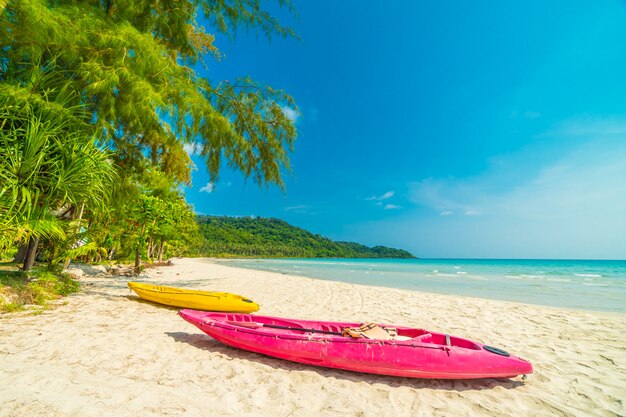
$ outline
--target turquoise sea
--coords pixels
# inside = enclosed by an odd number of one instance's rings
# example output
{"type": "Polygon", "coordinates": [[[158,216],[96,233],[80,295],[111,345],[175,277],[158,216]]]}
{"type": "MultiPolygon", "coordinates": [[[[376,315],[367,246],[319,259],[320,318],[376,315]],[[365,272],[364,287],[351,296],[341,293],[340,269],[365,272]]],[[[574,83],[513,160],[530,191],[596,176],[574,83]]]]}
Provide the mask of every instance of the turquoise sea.
{"type": "Polygon", "coordinates": [[[244,259],[224,261],[229,265],[245,268],[263,270],[321,279],[447,294],[468,296],[586,310],[594,310],[626,313],[626,261],[598,260],[522,260],[450,259],[244,259]]]}

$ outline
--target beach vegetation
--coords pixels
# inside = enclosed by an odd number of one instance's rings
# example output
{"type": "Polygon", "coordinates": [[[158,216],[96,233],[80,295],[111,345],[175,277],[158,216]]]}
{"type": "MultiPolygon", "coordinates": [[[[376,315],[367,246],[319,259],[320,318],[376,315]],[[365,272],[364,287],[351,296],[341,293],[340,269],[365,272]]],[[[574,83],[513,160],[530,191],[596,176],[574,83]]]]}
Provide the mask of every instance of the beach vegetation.
{"type": "MultiPolygon", "coordinates": [[[[26,271],[33,268],[40,240],[67,241],[76,225],[69,224],[69,220],[75,220],[71,214],[72,210],[78,206],[96,207],[107,202],[109,194],[108,190],[114,179],[115,171],[108,154],[99,147],[94,137],[90,136],[82,121],[81,109],[67,105],[76,93],[63,89],[66,85],[60,84],[57,94],[46,93],[36,104],[28,98],[14,97],[12,88],[3,88],[0,92],[0,143],[3,151],[0,157],[0,167],[4,173],[5,181],[2,187],[3,228],[1,232],[4,243],[9,238],[26,247],[22,261],[22,269],[26,271]]],[[[38,69],[32,73],[37,83],[29,88],[35,90],[47,90],[56,88],[54,78],[38,69]]]]}
{"type": "Polygon", "coordinates": [[[197,251],[201,256],[226,257],[269,257],[273,258],[282,257],[323,258],[413,258],[414,256],[407,251],[380,246],[370,247],[352,242],[335,241],[289,224],[279,219],[252,217],[198,216],[197,219],[202,237],[201,245],[197,251]]]}
{"type": "MultiPolygon", "coordinates": [[[[212,60],[222,58],[214,43],[215,37],[198,22],[199,14],[212,25],[213,31],[233,36],[237,30],[257,30],[268,36],[292,36],[294,31],[280,25],[279,21],[254,2],[240,0],[159,2],[155,1],[93,1],[51,2],[39,0],[16,0],[8,3],[4,10],[0,38],[3,47],[0,53],[6,73],[16,76],[21,83],[26,81],[33,66],[48,67],[54,64],[73,90],[80,91],[80,103],[89,115],[90,124],[109,148],[115,151],[115,162],[129,175],[141,174],[151,168],[158,168],[174,181],[189,183],[192,164],[184,145],[193,145],[204,158],[208,172],[215,178],[224,162],[261,184],[274,183],[282,186],[281,166],[288,165],[288,153],[296,136],[295,126],[282,109],[286,106],[296,109],[295,101],[285,92],[258,83],[248,77],[214,83],[193,68],[210,65],[212,60]]],[[[290,7],[289,1],[280,0],[280,4],[290,7]]]]}
{"type": "MultiPolygon", "coordinates": [[[[207,67],[223,57],[214,40],[217,32],[233,39],[237,31],[255,31],[267,37],[296,37],[294,32],[265,10],[262,2],[239,0],[183,1],[74,1],[17,0],[0,4],[0,219],[0,253],[12,256],[21,271],[33,271],[36,262],[54,271],[69,267],[70,261],[132,263],[138,272],[145,262],[161,262],[169,257],[185,255],[346,257],[411,256],[407,254],[326,239],[271,219],[262,226],[252,222],[241,227],[227,221],[198,221],[185,198],[183,188],[191,183],[192,152],[201,157],[212,182],[225,164],[262,188],[274,185],[284,189],[283,174],[289,171],[289,156],[298,133],[291,113],[299,111],[293,98],[287,93],[244,76],[229,80],[209,80],[196,68],[207,67]]],[[[51,285],[45,277],[30,290],[34,298],[46,297],[51,285]]],[[[293,14],[290,0],[278,0],[278,5],[293,14]]]]}
{"type": "Polygon", "coordinates": [[[0,270],[0,312],[11,312],[24,310],[31,307],[44,308],[48,307],[50,301],[55,300],[59,298],[79,291],[80,287],[79,283],[66,274],[62,274],[48,269],[39,267],[34,269],[28,273],[14,270],[4,263],[0,270]]]}
{"type": "MultiPolygon", "coordinates": [[[[0,248],[4,254],[13,253],[22,270],[29,272],[37,261],[67,266],[72,259],[95,262],[132,261],[139,269],[141,262],[189,253],[199,238],[193,212],[180,190],[191,181],[190,147],[203,158],[212,181],[225,163],[259,185],[284,187],[282,172],[289,169],[289,155],[296,137],[295,123],[283,109],[298,110],[293,98],[283,91],[257,82],[248,77],[212,82],[195,69],[223,58],[214,42],[216,32],[233,38],[238,30],[255,30],[270,38],[296,36],[258,3],[239,0],[161,2],[154,1],[56,2],[40,0],[18,0],[0,3],[0,52],[0,248]],[[202,26],[208,22],[211,32],[202,26]]],[[[291,1],[281,0],[277,4],[293,12],[291,1]]]]}

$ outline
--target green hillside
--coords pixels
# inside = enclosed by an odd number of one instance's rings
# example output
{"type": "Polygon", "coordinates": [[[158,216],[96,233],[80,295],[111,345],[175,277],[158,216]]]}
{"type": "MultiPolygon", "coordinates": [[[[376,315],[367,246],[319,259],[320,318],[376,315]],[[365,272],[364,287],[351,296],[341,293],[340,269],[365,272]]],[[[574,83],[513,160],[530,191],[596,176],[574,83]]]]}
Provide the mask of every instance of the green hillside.
{"type": "Polygon", "coordinates": [[[358,258],[415,258],[408,251],[379,246],[371,247],[351,242],[337,242],[291,225],[284,221],[273,218],[231,217],[217,216],[196,216],[202,238],[202,244],[199,250],[201,256],[240,257],[298,257],[315,258],[319,257],[358,258]]]}

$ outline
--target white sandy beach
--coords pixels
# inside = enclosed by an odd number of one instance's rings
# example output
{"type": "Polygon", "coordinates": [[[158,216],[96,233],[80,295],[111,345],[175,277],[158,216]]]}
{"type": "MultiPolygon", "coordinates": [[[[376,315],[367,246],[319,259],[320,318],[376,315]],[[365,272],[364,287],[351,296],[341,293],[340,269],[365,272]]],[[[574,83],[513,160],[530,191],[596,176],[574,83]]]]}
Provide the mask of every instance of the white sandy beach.
{"type": "Polygon", "coordinates": [[[385,322],[443,331],[497,346],[532,361],[536,372],[526,379],[459,381],[423,380],[378,376],[300,365],[223,346],[177,316],[176,310],[141,301],[126,285],[128,278],[95,273],[81,278],[82,292],[63,299],[61,305],[38,315],[18,313],[0,315],[0,417],[69,416],[149,417],[154,416],[414,416],[626,416],[626,315],[580,311],[340,283],[223,266],[199,259],[174,259],[174,266],[151,269],[132,280],[242,294],[261,304],[260,314],[309,319],[385,322]]]}

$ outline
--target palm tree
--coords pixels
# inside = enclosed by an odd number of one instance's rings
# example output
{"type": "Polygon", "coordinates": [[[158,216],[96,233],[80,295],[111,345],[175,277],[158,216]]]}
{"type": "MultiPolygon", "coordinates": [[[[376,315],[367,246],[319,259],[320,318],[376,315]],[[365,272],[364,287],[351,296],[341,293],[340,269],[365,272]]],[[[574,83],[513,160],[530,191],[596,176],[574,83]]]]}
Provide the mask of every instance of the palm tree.
{"type": "Polygon", "coordinates": [[[76,93],[70,91],[63,82],[55,84],[57,78],[41,70],[34,79],[41,85],[19,86],[3,83],[0,87],[0,169],[3,177],[0,189],[0,241],[14,240],[29,245],[22,269],[27,270],[33,266],[40,237],[60,239],[67,237],[66,223],[58,216],[64,208],[86,204],[94,207],[104,203],[109,194],[114,174],[114,168],[106,153],[98,147],[92,128],[85,120],[85,115],[80,106],[72,105],[76,100],[76,93]],[[40,94],[25,94],[37,89],[40,94]]]}

